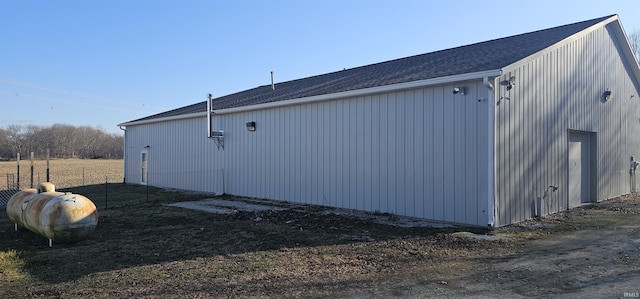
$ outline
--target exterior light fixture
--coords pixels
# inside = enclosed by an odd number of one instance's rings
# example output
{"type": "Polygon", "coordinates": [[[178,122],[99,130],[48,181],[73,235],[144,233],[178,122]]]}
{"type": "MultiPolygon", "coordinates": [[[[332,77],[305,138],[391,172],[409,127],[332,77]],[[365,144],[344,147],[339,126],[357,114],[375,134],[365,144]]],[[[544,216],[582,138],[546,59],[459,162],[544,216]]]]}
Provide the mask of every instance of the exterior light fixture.
{"type": "Polygon", "coordinates": [[[256,122],[251,121],[246,123],[246,127],[248,131],[252,132],[256,130],[256,122]]]}
{"type": "Polygon", "coordinates": [[[454,87],[452,92],[453,94],[457,94],[460,93],[461,95],[465,95],[465,87],[454,87]]]}
{"type": "Polygon", "coordinates": [[[602,96],[603,96],[604,101],[607,102],[611,100],[612,99],[612,95],[611,91],[607,90],[608,91],[603,92],[602,96]]]}
{"type": "Polygon", "coordinates": [[[514,86],[515,84],[515,78],[516,77],[512,76],[508,79],[504,80],[500,82],[500,85],[505,86],[506,90],[506,91],[510,91],[514,86]]]}

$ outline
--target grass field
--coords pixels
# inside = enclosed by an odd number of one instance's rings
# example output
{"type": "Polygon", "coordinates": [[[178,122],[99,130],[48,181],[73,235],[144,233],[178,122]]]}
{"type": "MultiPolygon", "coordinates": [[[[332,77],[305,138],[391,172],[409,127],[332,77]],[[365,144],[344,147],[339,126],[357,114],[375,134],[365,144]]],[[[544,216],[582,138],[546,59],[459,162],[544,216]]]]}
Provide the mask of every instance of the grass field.
{"type": "MultiPolygon", "coordinates": [[[[104,184],[106,179],[110,182],[123,182],[123,160],[100,160],[78,159],[65,159],[61,160],[50,160],[49,169],[50,181],[55,184],[57,188],[64,188],[87,185],[100,184],[104,184]]],[[[18,184],[17,171],[18,165],[16,161],[4,162],[0,162],[0,189],[7,189],[18,184]]],[[[46,182],[46,176],[47,164],[45,160],[35,160],[33,164],[33,181],[34,187],[39,182],[46,182]]],[[[23,159],[20,163],[20,188],[29,187],[31,184],[31,162],[23,159]]]]}

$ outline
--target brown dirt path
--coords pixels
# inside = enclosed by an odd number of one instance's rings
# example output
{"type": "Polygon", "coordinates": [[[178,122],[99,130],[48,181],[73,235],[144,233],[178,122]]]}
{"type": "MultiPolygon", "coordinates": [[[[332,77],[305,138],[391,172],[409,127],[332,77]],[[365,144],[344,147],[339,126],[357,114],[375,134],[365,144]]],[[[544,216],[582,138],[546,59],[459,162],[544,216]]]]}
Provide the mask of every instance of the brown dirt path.
{"type": "Polygon", "coordinates": [[[482,258],[466,263],[468,267],[457,265],[450,269],[451,275],[442,275],[441,280],[424,284],[416,283],[404,286],[406,290],[398,292],[399,297],[428,298],[433,297],[498,298],[634,298],[640,296],[640,209],[637,199],[622,199],[585,207],[513,226],[496,230],[494,234],[511,239],[522,239],[521,246],[504,254],[482,258]]]}

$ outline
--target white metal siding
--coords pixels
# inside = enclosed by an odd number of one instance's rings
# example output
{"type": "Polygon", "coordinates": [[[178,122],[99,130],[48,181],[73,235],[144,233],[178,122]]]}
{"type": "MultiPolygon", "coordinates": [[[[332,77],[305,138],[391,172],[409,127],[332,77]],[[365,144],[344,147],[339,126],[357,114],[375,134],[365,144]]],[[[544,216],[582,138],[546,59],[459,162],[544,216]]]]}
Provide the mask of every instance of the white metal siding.
{"type": "MultiPolygon", "coordinates": [[[[213,116],[213,130],[225,130],[225,150],[220,152],[205,136],[206,118],[194,119],[136,126],[127,129],[127,146],[138,150],[149,143],[150,185],[196,190],[222,192],[222,168],[224,172],[225,191],[230,194],[402,215],[484,226],[488,222],[487,175],[488,103],[477,100],[486,96],[486,90],[481,81],[459,83],[467,89],[467,95],[453,95],[451,85],[372,95],[346,99],[213,116]],[[245,122],[255,121],[257,129],[253,132],[246,131],[245,122]]],[[[135,175],[136,167],[128,159],[127,176],[135,175]]]]}
{"type": "Polygon", "coordinates": [[[512,76],[517,80],[514,87],[510,92],[503,86],[496,84],[497,96],[500,100],[496,110],[496,129],[497,191],[497,218],[496,225],[505,225],[532,217],[535,200],[542,200],[542,212],[546,214],[568,209],[568,130],[596,132],[597,148],[597,199],[602,200],[630,192],[629,175],[629,160],[631,156],[640,157],[640,134],[638,106],[638,88],[630,78],[631,74],[617,49],[618,42],[609,25],[556,48],[527,63],[505,71],[497,83],[512,76]],[[602,102],[602,93],[607,89],[612,91],[613,101],[602,102]],[[559,186],[558,191],[545,193],[549,186],[559,186]]]}
{"type": "Polygon", "coordinates": [[[222,192],[221,157],[217,152],[215,143],[206,137],[206,118],[198,118],[134,126],[128,126],[125,134],[128,158],[126,159],[125,174],[127,182],[134,183],[139,183],[141,174],[140,153],[145,146],[149,146],[148,151],[148,178],[149,184],[154,186],[213,192],[222,192]]]}

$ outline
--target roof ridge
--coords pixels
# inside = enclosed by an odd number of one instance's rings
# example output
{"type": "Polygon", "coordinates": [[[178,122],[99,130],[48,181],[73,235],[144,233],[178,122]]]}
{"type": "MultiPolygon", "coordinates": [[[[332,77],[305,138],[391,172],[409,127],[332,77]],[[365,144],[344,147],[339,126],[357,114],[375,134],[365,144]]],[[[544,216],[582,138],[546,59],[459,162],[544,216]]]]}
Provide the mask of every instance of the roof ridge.
{"type": "MultiPolygon", "coordinates": [[[[341,70],[299,78],[289,80],[278,83],[281,84],[298,81],[335,74],[342,72],[375,66],[395,62],[402,60],[427,56],[431,54],[449,51],[488,43],[520,37],[532,34],[552,31],[571,26],[577,26],[581,24],[591,23],[595,21],[601,22],[618,14],[613,14],[611,15],[578,22],[561,25],[549,28],[541,29],[509,36],[492,39],[454,47],[423,53],[407,56],[379,62],[367,64],[341,70]]],[[[266,84],[264,85],[260,85],[254,88],[267,87],[271,88],[271,84],[266,84]]]]}
{"type": "MultiPolygon", "coordinates": [[[[536,53],[594,25],[617,15],[617,14],[509,36],[464,45],[355,67],[276,83],[274,91],[269,84],[260,86],[215,98],[214,101],[215,109],[223,109],[289,100],[314,96],[395,84],[455,75],[500,69],[536,53]]],[[[206,112],[205,101],[128,122],[153,119],[193,113],[206,112]]]]}

